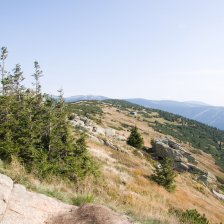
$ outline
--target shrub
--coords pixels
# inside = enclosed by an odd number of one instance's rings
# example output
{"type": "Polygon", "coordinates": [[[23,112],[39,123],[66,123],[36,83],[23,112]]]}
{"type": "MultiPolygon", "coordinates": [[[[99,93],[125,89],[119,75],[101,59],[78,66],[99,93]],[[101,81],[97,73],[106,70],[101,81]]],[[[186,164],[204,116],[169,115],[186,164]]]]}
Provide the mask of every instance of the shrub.
{"type": "Polygon", "coordinates": [[[216,176],[217,179],[219,183],[224,184],[224,178],[220,177],[221,176],[216,176]]]}
{"type": "Polygon", "coordinates": [[[153,220],[155,219],[151,220],[147,220],[142,223],[143,224],[163,224],[165,223],[159,220],[153,220]]]}
{"type": "Polygon", "coordinates": [[[88,194],[86,195],[80,195],[72,199],[72,204],[77,206],[81,206],[87,203],[93,203],[94,201],[94,196],[92,194],[88,194]]]}
{"type": "Polygon", "coordinates": [[[139,149],[143,147],[144,143],[143,139],[138,131],[137,127],[136,126],[132,128],[131,133],[127,141],[127,144],[139,149]]]}
{"type": "Polygon", "coordinates": [[[155,145],[155,139],[153,137],[150,142],[152,147],[153,149],[155,145]]]}
{"type": "Polygon", "coordinates": [[[164,186],[168,191],[174,191],[175,189],[175,179],[176,175],[173,169],[173,160],[172,160],[168,158],[161,163],[161,166],[156,166],[156,168],[154,174],[151,176],[152,180],[153,180],[160,185],[164,186]]]}
{"type": "Polygon", "coordinates": [[[176,215],[179,220],[181,224],[209,224],[209,222],[203,213],[203,215],[202,215],[195,209],[191,209],[193,210],[188,210],[184,211],[180,210],[170,210],[170,212],[176,215]]]}

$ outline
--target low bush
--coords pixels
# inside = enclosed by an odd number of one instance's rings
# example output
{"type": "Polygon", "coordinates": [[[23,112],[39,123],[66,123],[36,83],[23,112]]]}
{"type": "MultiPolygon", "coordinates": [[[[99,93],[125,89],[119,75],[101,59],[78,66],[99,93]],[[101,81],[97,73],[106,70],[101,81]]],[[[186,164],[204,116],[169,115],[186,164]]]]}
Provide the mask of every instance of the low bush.
{"type": "Polygon", "coordinates": [[[203,213],[203,215],[201,215],[196,209],[188,210],[184,211],[175,209],[171,209],[170,212],[171,213],[176,215],[179,220],[181,224],[209,224],[209,222],[203,213]]]}
{"type": "Polygon", "coordinates": [[[220,183],[224,185],[224,178],[220,177],[221,176],[216,176],[217,179],[219,183],[220,183]]]}
{"type": "Polygon", "coordinates": [[[77,206],[81,206],[88,203],[93,203],[95,199],[95,197],[91,194],[83,194],[85,195],[80,195],[72,199],[72,204],[77,206]]]}

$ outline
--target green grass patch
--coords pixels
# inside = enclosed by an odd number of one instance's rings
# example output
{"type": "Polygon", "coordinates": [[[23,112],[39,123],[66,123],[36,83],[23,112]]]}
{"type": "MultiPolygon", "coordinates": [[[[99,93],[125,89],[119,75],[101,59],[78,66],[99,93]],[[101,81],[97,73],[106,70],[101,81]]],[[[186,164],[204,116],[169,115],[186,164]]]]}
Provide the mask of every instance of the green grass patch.
{"type": "Polygon", "coordinates": [[[72,198],[72,204],[77,206],[81,206],[88,203],[93,203],[95,201],[95,197],[91,194],[82,194],[84,195],[79,195],[76,197],[72,198]]]}

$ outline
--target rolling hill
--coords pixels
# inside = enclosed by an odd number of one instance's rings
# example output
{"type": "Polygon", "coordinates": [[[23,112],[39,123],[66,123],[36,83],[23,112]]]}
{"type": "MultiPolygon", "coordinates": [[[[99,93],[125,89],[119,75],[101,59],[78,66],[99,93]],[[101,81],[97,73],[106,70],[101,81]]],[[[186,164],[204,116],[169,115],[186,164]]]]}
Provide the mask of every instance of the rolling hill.
{"type": "Polygon", "coordinates": [[[149,177],[153,171],[153,164],[155,165],[157,161],[154,156],[152,149],[152,141],[165,138],[173,139],[176,145],[180,144],[184,149],[187,155],[191,154],[191,158],[196,158],[197,167],[212,175],[222,181],[224,164],[223,162],[224,154],[224,150],[223,145],[218,143],[224,139],[224,132],[196,121],[192,120],[173,114],[159,110],[147,108],[126,101],[109,99],[102,101],[85,101],[69,104],[69,108],[74,116],[72,122],[77,131],[82,131],[88,134],[89,138],[88,144],[91,154],[102,164],[103,178],[107,183],[105,186],[109,186],[100,191],[100,195],[107,195],[117,201],[116,207],[122,208],[134,217],[144,217],[140,223],[169,223],[176,224],[181,222],[174,220],[174,216],[167,215],[172,207],[184,210],[187,209],[196,209],[202,214],[206,215],[212,223],[217,223],[224,220],[221,210],[223,207],[211,192],[217,187],[213,185],[205,186],[197,175],[186,172],[177,175],[177,189],[175,193],[168,193],[152,182],[149,177]],[[137,126],[144,140],[145,146],[144,150],[138,150],[131,147],[126,144],[130,131],[134,125],[137,126]]]}
{"type": "MultiPolygon", "coordinates": [[[[131,98],[129,99],[124,99],[127,101],[133,103],[150,108],[155,109],[157,109],[180,115],[187,118],[195,120],[208,125],[211,126],[215,127],[219,129],[224,130],[224,107],[219,107],[213,106],[200,102],[195,101],[177,102],[179,101],[163,100],[159,101],[140,98],[131,98]]],[[[77,95],[75,96],[65,98],[66,102],[76,102],[86,100],[105,100],[110,98],[104,96],[86,95],[77,95]]]]}
{"type": "Polygon", "coordinates": [[[168,101],[164,100],[160,101],[151,100],[136,98],[132,99],[127,99],[127,101],[140,105],[150,108],[157,109],[180,115],[184,117],[198,121],[217,128],[224,130],[224,107],[217,107],[208,105],[198,102],[186,102],[168,101]]]}
{"type": "MultiPolygon", "coordinates": [[[[69,222],[62,222],[70,224],[75,222],[77,217],[76,208],[78,212],[85,206],[93,208],[89,203],[106,206],[120,214],[127,216],[131,223],[136,224],[180,224],[199,223],[194,220],[196,215],[204,219],[203,224],[216,224],[224,221],[223,209],[224,175],[223,171],[224,167],[224,147],[223,143],[224,132],[196,121],[156,109],[147,108],[126,101],[106,99],[106,100],[82,101],[65,104],[68,113],[69,131],[78,139],[76,143],[79,148],[68,153],[77,153],[79,157],[78,163],[67,163],[76,166],[82,164],[80,153],[84,151],[87,153],[84,161],[88,160],[87,167],[97,170],[97,174],[76,181],[76,176],[72,176],[71,180],[65,177],[64,163],[62,167],[62,177],[58,172],[54,175],[49,176],[45,179],[37,176],[35,168],[29,171],[14,157],[10,163],[6,160],[0,161],[0,172],[12,178],[15,182],[26,186],[28,190],[36,191],[58,199],[66,203],[80,207],[74,207],[74,217],[69,209],[69,222]],[[154,143],[165,145],[161,152],[173,152],[175,164],[182,167],[188,167],[185,171],[175,170],[175,179],[176,189],[173,193],[158,184],[151,178],[161,161],[158,145],[154,148],[154,143]],[[144,148],[135,148],[126,143],[133,126],[137,127],[144,141],[144,148]],[[182,220],[186,216],[194,221],[182,220]],[[89,157],[95,163],[90,163],[89,157]]],[[[3,217],[10,218],[12,212],[16,217],[14,223],[18,223],[18,218],[24,219],[25,215],[32,207],[32,201],[23,193],[20,198],[5,208],[11,214],[3,217]],[[21,214],[21,206],[17,206],[17,203],[21,204],[20,199],[28,208],[21,214]]],[[[63,212],[58,215],[57,210],[53,210],[54,214],[59,222],[54,221],[44,223],[62,223],[61,219],[67,220],[68,214],[63,212]]],[[[35,218],[40,207],[36,206],[33,214],[35,218]]],[[[52,166],[45,166],[46,170],[51,171],[52,166]]],[[[16,191],[19,197],[21,191],[16,191]]],[[[96,210],[92,209],[94,216],[96,210]]],[[[84,223],[82,215],[80,220],[84,223]]],[[[24,187],[19,188],[24,192],[24,187]]],[[[59,138],[55,138],[57,143],[59,138]]],[[[51,205],[55,204],[52,200],[51,205]]],[[[93,222],[99,224],[102,222],[93,222]]],[[[82,170],[86,167],[82,166],[82,170]]],[[[44,222],[36,222],[41,224],[44,222]]]]}

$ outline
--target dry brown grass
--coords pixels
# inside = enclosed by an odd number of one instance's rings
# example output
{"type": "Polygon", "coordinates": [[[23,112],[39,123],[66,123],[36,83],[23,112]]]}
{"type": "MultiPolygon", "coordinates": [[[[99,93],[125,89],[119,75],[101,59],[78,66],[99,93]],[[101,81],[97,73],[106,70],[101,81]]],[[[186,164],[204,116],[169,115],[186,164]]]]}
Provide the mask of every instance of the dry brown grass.
{"type": "MultiPolygon", "coordinates": [[[[208,219],[213,223],[217,223],[224,220],[224,203],[214,197],[208,188],[194,180],[190,174],[182,174],[177,176],[177,190],[173,193],[168,193],[165,189],[150,181],[148,177],[152,174],[153,170],[147,159],[138,157],[131,154],[127,154],[120,152],[114,151],[106,147],[99,147],[98,150],[105,150],[111,158],[115,159],[116,162],[112,163],[104,164],[104,166],[110,166],[110,172],[103,173],[105,182],[109,187],[107,188],[109,192],[113,189],[114,201],[116,201],[116,208],[128,211],[139,219],[145,219],[150,218],[162,220],[166,223],[176,223],[175,217],[170,217],[168,214],[168,209],[173,207],[185,210],[188,209],[197,209],[200,213],[205,214],[208,219]],[[124,183],[122,182],[121,177],[125,172],[132,177],[124,183]],[[118,163],[127,168],[122,170],[124,172],[116,172],[118,163]],[[119,178],[115,178],[117,174],[119,178]]],[[[111,125],[112,124],[117,127],[119,126],[121,121],[128,125],[137,125],[143,136],[147,146],[150,146],[150,139],[161,137],[162,135],[156,132],[145,122],[134,118],[122,112],[117,112],[115,108],[108,108],[103,108],[105,113],[104,118],[102,121],[104,126],[111,125]]],[[[196,155],[196,156],[200,163],[200,166],[212,172],[216,175],[224,176],[215,164],[213,159],[205,153],[196,155]]],[[[130,133],[126,130],[122,130],[117,132],[128,137],[130,133]]],[[[189,145],[185,145],[185,149],[189,149],[189,145]]],[[[120,143],[120,147],[124,147],[123,143],[120,143]]]]}
{"type": "MultiPolygon", "coordinates": [[[[150,147],[151,146],[150,142],[152,138],[158,138],[162,135],[154,131],[152,127],[149,127],[148,123],[141,120],[137,120],[135,117],[131,116],[126,116],[128,115],[126,111],[126,113],[122,113],[117,111],[116,108],[111,108],[105,107],[104,109],[103,107],[104,114],[104,118],[102,121],[104,126],[114,125],[115,126],[121,126],[121,123],[133,126],[134,125],[135,125],[139,128],[142,133],[148,133],[143,135],[145,141],[145,145],[150,147]]],[[[122,130],[117,132],[126,137],[128,137],[130,133],[130,132],[126,130],[122,130]]]]}
{"type": "MultiPolygon", "coordinates": [[[[77,184],[72,184],[52,177],[51,181],[39,181],[31,174],[27,175],[25,171],[15,160],[10,167],[7,167],[4,172],[15,179],[19,182],[27,182],[31,189],[41,192],[55,192],[55,196],[62,200],[71,203],[71,199],[80,195],[84,195],[89,194],[94,195],[96,203],[104,204],[114,209],[131,215],[138,220],[153,219],[157,219],[169,224],[177,224],[178,222],[174,216],[168,214],[169,208],[190,209],[196,209],[203,214],[213,223],[224,221],[224,203],[214,197],[208,188],[194,180],[190,174],[181,174],[176,178],[177,188],[174,193],[169,193],[162,187],[151,181],[149,177],[153,172],[153,167],[147,158],[136,156],[131,148],[127,147],[125,142],[115,141],[118,146],[126,150],[126,153],[120,152],[103,145],[88,141],[88,145],[91,153],[101,164],[101,175],[97,181],[93,179],[89,178],[77,184]]],[[[146,145],[150,146],[151,139],[160,137],[164,135],[155,132],[145,121],[137,120],[131,116],[127,116],[127,112],[117,112],[116,108],[104,107],[104,117],[102,120],[102,126],[106,127],[111,126],[120,127],[122,122],[128,125],[137,125],[143,135],[146,145]]],[[[205,168],[210,171],[219,176],[224,177],[224,175],[218,168],[211,157],[204,153],[196,155],[201,167],[205,168]]],[[[116,133],[129,137],[130,132],[124,128],[116,133]]],[[[187,144],[185,148],[190,149],[187,144]]]]}

